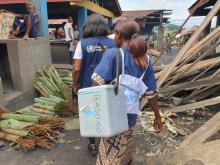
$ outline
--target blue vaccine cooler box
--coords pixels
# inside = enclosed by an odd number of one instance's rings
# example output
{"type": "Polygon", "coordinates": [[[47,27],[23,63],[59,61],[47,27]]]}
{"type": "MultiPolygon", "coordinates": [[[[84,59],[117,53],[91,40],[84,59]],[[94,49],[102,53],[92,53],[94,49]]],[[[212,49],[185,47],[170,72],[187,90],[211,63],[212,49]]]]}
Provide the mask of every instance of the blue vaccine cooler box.
{"type": "Polygon", "coordinates": [[[126,112],[123,91],[123,87],[119,87],[118,95],[115,95],[114,90],[114,85],[102,85],[104,86],[99,86],[87,88],[82,89],[78,91],[79,114],[80,126],[80,130],[81,136],[86,137],[111,137],[126,131],[129,129],[128,124],[127,114],[126,112]]]}

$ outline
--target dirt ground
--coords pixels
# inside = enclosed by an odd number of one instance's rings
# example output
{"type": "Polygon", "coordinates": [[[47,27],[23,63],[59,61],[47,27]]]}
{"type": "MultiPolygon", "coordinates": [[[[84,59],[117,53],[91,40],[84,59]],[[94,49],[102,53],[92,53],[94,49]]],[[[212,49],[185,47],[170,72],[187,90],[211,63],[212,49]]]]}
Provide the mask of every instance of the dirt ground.
{"type": "MultiPolygon", "coordinates": [[[[79,130],[73,131],[65,131],[65,137],[60,140],[60,144],[56,145],[50,150],[35,149],[26,153],[22,151],[16,149],[16,147],[11,147],[9,143],[5,142],[3,147],[0,148],[0,159],[1,165],[61,165],[95,165],[95,158],[90,156],[87,151],[87,139],[80,137],[79,130]]],[[[175,134],[168,130],[166,125],[161,133],[157,134],[144,130],[142,118],[140,118],[136,126],[134,133],[134,146],[133,161],[132,165],[144,165],[145,156],[164,153],[172,151],[178,148],[179,144],[182,142],[185,137],[183,134],[189,134],[194,131],[209,119],[217,112],[217,107],[200,110],[196,110],[192,115],[192,112],[177,114],[179,115],[171,118],[174,122],[173,124],[176,128],[178,124],[183,132],[175,134]]]]}
{"type": "MultiPolygon", "coordinates": [[[[180,143],[186,138],[186,136],[192,133],[218,112],[218,106],[212,106],[214,107],[204,108],[199,110],[191,111],[186,112],[177,114],[177,116],[171,117],[170,118],[172,121],[169,125],[165,124],[163,129],[161,133],[157,134],[153,132],[145,131],[150,129],[146,129],[143,123],[146,125],[144,120],[143,122],[140,118],[137,124],[135,132],[134,133],[136,146],[135,151],[137,156],[141,154],[146,156],[150,156],[159,154],[166,153],[173,151],[179,148],[180,143]],[[168,126],[172,128],[168,129],[168,126]],[[173,128],[174,132],[172,130],[173,128]]],[[[145,114],[144,117],[146,116],[145,114]]]]}

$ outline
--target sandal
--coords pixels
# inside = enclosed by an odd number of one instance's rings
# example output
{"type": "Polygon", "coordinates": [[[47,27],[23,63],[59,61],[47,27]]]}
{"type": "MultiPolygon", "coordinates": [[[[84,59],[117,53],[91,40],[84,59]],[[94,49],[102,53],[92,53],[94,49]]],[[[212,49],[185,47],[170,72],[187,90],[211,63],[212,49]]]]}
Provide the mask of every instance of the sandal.
{"type": "Polygon", "coordinates": [[[98,153],[97,148],[95,144],[89,144],[88,147],[88,152],[93,156],[97,156],[98,153]]]}

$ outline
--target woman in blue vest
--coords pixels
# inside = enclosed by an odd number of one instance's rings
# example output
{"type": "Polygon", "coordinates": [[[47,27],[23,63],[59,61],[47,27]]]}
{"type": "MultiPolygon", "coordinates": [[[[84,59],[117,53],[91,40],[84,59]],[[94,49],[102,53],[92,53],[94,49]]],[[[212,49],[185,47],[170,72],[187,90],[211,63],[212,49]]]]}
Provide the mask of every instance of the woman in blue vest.
{"type": "MultiPolygon", "coordinates": [[[[80,89],[85,88],[92,86],[91,74],[92,75],[94,71],[94,70],[101,60],[105,51],[110,48],[115,47],[115,43],[114,40],[108,38],[109,31],[107,22],[104,17],[98,14],[93,14],[88,17],[84,27],[83,30],[83,39],[79,41],[79,42],[75,51],[74,57],[73,74],[73,82],[74,80],[73,91],[74,95],[77,95],[77,91],[80,89]]],[[[89,143],[88,148],[89,152],[93,155],[97,155],[97,149],[95,143],[95,138],[89,138],[89,143]]]]}
{"type": "MultiPolygon", "coordinates": [[[[131,155],[132,155],[131,151],[132,143],[133,139],[132,138],[133,127],[135,126],[137,115],[140,111],[140,99],[139,99],[141,95],[148,98],[150,107],[154,111],[155,115],[154,126],[156,132],[160,132],[162,128],[162,123],[159,111],[159,106],[156,97],[156,89],[157,87],[152,65],[151,64],[148,57],[146,56],[147,48],[146,42],[138,35],[140,29],[138,25],[135,21],[120,21],[115,27],[115,40],[117,47],[121,47],[119,51],[121,55],[121,67],[120,84],[126,88],[125,95],[127,99],[125,100],[128,119],[129,129],[128,131],[114,137],[108,138],[102,138],[100,142],[99,151],[96,165],[116,164],[119,165],[126,165],[130,163],[132,159],[131,155]]],[[[112,48],[105,53],[100,63],[96,68],[92,77],[93,81],[96,85],[100,85],[107,84],[113,81],[116,77],[116,64],[117,48],[112,48]]]]}

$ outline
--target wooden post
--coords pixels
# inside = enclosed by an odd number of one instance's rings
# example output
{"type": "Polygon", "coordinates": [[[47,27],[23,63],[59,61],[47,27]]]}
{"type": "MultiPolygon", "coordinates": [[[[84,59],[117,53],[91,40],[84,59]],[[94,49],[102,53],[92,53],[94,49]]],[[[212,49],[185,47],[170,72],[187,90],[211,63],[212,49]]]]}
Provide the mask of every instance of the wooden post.
{"type": "Polygon", "coordinates": [[[36,13],[38,14],[40,22],[39,35],[41,37],[48,37],[48,17],[47,4],[47,0],[32,0],[33,3],[35,7],[36,13]]]}
{"type": "Polygon", "coordinates": [[[158,51],[161,51],[159,52],[163,51],[164,44],[163,43],[164,32],[163,21],[163,11],[160,15],[160,26],[158,28],[158,38],[157,43],[158,51]]]}
{"type": "Polygon", "coordinates": [[[113,19],[112,18],[108,18],[108,25],[110,30],[112,30],[113,23],[113,19]]]}
{"type": "Polygon", "coordinates": [[[196,40],[205,28],[210,22],[215,15],[216,15],[220,8],[220,0],[218,0],[203,22],[201,24],[197,31],[194,34],[186,44],[179,52],[176,57],[165,70],[166,70],[163,75],[159,78],[158,83],[158,87],[160,87],[168,77],[171,73],[175,67],[179,62],[185,54],[190,48],[192,45],[196,40]]]}
{"type": "Polygon", "coordinates": [[[161,26],[159,26],[158,31],[158,42],[157,40],[158,51],[161,51],[159,52],[163,51],[164,44],[163,43],[164,32],[164,28],[161,24],[161,26]]]}
{"type": "Polygon", "coordinates": [[[1,77],[0,78],[0,99],[4,98],[3,97],[3,89],[1,77]]]}
{"type": "Polygon", "coordinates": [[[80,37],[81,39],[83,35],[83,27],[85,23],[87,18],[88,12],[86,8],[80,8],[78,11],[78,25],[80,37]]]}

